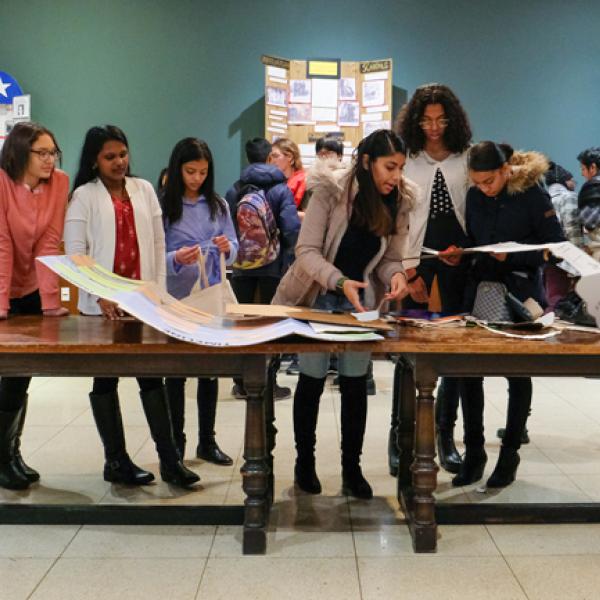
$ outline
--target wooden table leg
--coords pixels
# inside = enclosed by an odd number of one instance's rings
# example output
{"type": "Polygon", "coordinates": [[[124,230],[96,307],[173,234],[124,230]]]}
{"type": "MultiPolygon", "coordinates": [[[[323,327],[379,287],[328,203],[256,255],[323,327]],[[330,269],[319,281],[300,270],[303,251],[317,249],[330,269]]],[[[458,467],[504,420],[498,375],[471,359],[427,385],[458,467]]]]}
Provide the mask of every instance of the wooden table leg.
{"type": "Polygon", "coordinates": [[[266,554],[266,530],[268,523],[270,507],[268,489],[269,470],[267,462],[267,452],[264,396],[267,377],[267,356],[248,356],[243,375],[244,386],[247,393],[244,456],[245,462],[241,470],[243,478],[243,488],[246,495],[244,517],[243,548],[243,554],[266,554]]]}
{"type": "Polygon", "coordinates": [[[277,430],[275,426],[274,399],[274,393],[276,374],[280,364],[279,360],[277,358],[270,360],[268,372],[267,383],[264,394],[266,430],[266,458],[269,471],[268,480],[268,496],[269,504],[272,505],[274,500],[274,464],[273,451],[275,447],[277,430]]]}
{"type": "Polygon", "coordinates": [[[414,460],[411,467],[413,488],[412,505],[408,515],[413,547],[416,552],[435,552],[437,544],[437,525],[435,519],[435,500],[433,494],[437,485],[437,475],[438,467],[435,462],[434,409],[434,401],[433,392],[437,379],[435,371],[427,364],[423,365],[417,357],[416,368],[416,380],[418,393],[416,404],[415,435],[415,447],[414,460]]]}
{"type": "Polygon", "coordinates": [[[398,476],[398,498],[401,502],[402,491],[411,488],[412,481],[410,468],[413,460],[415,429],[415,411],[416,393],[413,366],[406,357],[400,357],[396,368],[403,369],[398,379],[397,394],[395,400],[398,404],[398,431],[397,438],[400,456],[398,476]]]}

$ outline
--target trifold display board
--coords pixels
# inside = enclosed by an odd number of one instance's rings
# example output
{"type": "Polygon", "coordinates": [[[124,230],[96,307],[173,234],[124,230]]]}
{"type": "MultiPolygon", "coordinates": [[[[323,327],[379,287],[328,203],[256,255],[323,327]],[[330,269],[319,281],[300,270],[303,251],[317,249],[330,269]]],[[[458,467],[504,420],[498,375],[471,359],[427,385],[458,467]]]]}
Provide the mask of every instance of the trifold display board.
{"type": "Polygon", "coordinates": [[[261,60],[265,66],[265,136],[270,142],[285,136],[299,145],[303,162],[309,164],[314,160],[316,139],[328,135],[339,137],[344,142],[346,156],[350,155],[361,139],[376,129],[391,128],[392,108],[392,59],[370,61],[344,62],[336,59],[292,60],[264,55],[261,60]]]}

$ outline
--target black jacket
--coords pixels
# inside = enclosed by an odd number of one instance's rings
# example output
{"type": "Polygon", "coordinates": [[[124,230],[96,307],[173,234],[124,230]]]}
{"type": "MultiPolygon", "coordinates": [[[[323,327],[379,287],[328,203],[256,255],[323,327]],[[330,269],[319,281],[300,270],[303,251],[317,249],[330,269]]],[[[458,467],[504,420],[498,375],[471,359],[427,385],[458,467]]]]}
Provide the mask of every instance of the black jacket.
{"type": "Polygon", "coordinates": [[[595,176],[584,183],[579,192],[578,197],[578,208],[580,210],[588,206],[596,206],[600,205],[600,176],[595,176]]]}
{"type": "MultiPolygon", "coordinates": [[[[496,198],[487,197],[476,187],[471,187],[467,193],[466,204],[466,216],[467,232],[470,241],[469,246],[477,246],[510,241],[527,244],[537,244],[564,241],[564,235],[548,193],[538,184],[535,170],[525,176],[521,170],[508,184],[496,198]]],[[[471,258],[470,284],[467,296],[467,311],[472,308],[477,284],[481,281],[501,281],[506,285],[509,291],[522,301],[533,296],[540,304],[544,304],[540,275],[540,267],[545,263],[542,251],[508,253],[506,260],[502,262],[497,260],[490,254],[477,253],[471,258]]]]}

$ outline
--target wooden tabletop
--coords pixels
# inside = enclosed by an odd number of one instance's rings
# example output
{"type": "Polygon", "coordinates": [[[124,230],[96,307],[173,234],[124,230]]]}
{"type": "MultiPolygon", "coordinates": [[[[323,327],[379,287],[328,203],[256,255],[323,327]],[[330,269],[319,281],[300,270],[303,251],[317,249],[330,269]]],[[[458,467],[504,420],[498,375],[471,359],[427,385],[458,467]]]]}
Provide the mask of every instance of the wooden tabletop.
{"type": "Polygon", "coordinates": [[[39,353],[79,354],[87,352],[113,354],[164,354],[166,350],[170,354],[269,354],[285,352],[329,351],[333,352],[365,350],[385,353],[443,354],[497,354],[600,355],[600,334],[569,331],[545,340],[510,339],[478,328],[427,329],[402,326],[386,335],[386,340],[379,342],[357,342],[353,343],[319,342],[295,336],[272,342],[246,347],[206,347],[175,340],[136,320],[107,321],[99,317],[72,316],[61,318],[44,318],[37,316],[22,316],[0,321],[0,354],[39,353]]]}

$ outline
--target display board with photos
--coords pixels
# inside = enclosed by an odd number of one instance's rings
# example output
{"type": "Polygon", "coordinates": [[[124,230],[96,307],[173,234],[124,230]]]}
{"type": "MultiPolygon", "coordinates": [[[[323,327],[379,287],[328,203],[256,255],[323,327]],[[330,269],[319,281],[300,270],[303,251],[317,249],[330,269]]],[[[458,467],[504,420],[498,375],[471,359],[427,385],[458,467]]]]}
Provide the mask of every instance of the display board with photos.
{"type": "Polygon", "coordinates": [[[361,139],[376,129],[391,128],[392,110],[392,59],[349,62],[335,59],[292,60],[264,55],[261,59],[265,67],[265,137],[272,142],[281,137],[287,137],[298,144],[304,164],[309,165],[315,160],[315,142],[318,138],[329,135],[339,137],[344,144],[345,157],[349,158],[361,139]]]}

